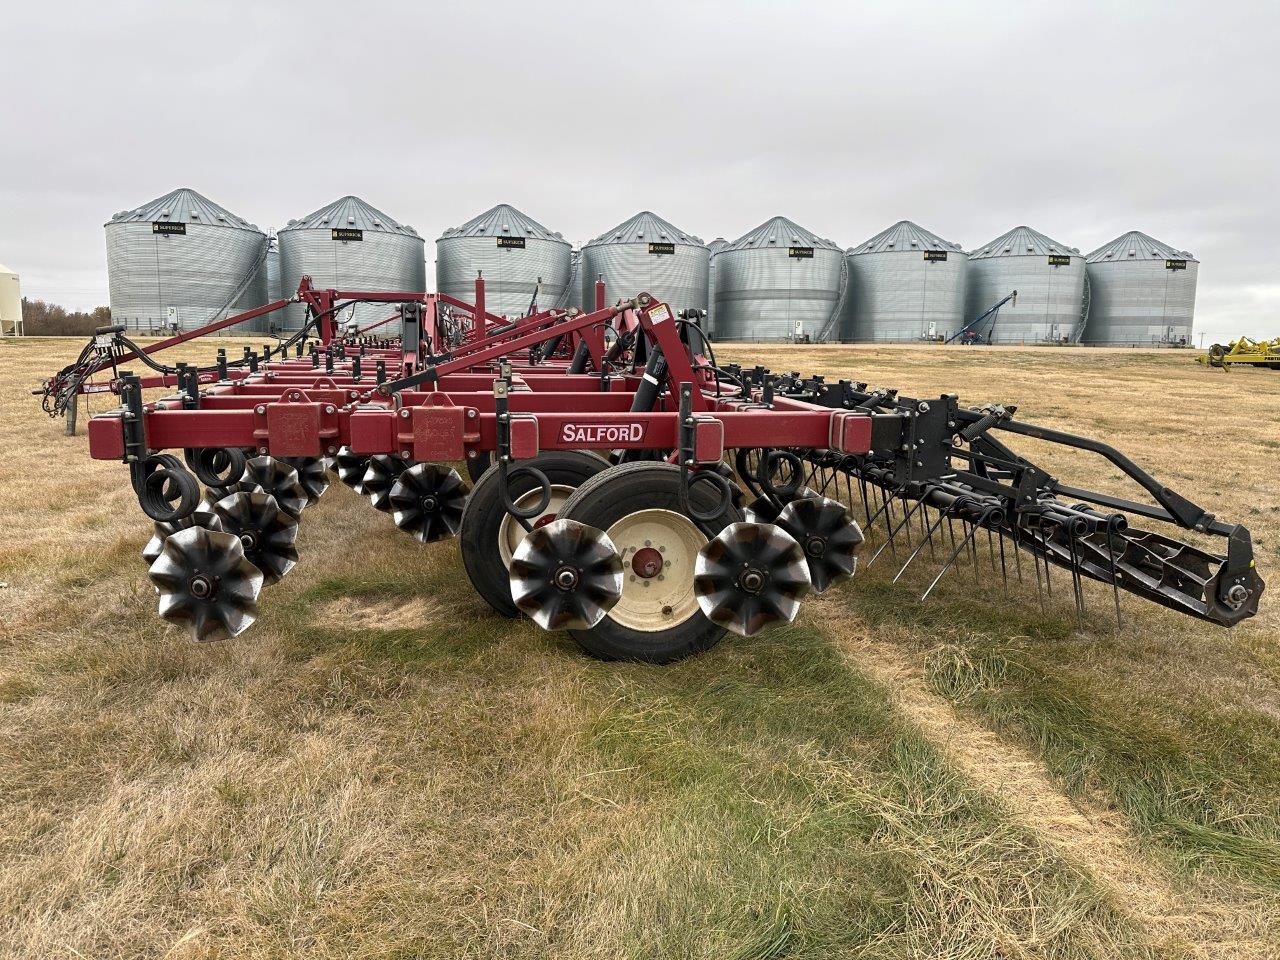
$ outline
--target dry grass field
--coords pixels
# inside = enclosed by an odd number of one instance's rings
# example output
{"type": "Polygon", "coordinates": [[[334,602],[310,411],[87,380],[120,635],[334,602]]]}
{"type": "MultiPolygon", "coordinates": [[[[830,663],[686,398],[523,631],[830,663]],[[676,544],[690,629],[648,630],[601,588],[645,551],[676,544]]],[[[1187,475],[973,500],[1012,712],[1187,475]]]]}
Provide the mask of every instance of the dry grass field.
{"type": "MultiPolygon", "coordinates": [[[[159,621],[139,550],[150,534],[119,464],[90,461],[84,437],[66,438],[27,392],[40,376],[73,357],[78,342],[0,341],[0,957],[339,958],[1277,958],[1280,949],[1280,587],[1256,619],[1227,632],[1128,599],[1117,631],[1106,591],[1093,591],[1083,629],[1063,597],[1041,612],[1032,586],[1007,599],[995,584],[955,574],[923,605],[924,570],[894,586],[885,563],[807,605],[798,622],[666,668],[592,662],[565,637],[492,615],[469,587],[452,543],[421,547],[339,484],[303,516],[297,571],[264,593],[262,620],[236,641],[199,647],[159,621]]],[[[1181,492],[1251,526],[1262,573],[1280,585],[1280,375],[1269,371],[1209,371],[1184,352],[722,347],[721,358],[866,380],[921,397],[957,391],[965,402],[1016,402],[1021,417],[1106,438],[1181,492]]],[[[1086,483],[1115,484],[1105,463],[1054,456],[1053,471],[1086,483]]]]}

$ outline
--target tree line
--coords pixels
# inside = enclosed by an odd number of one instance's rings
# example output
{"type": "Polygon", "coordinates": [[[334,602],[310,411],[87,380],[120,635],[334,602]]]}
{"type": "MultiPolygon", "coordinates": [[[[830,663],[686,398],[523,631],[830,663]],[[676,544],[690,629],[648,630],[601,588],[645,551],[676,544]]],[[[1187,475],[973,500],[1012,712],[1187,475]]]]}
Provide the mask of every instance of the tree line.
{"type": "Polygon", "coordinates": [[[25,336],[90,336],[96,328],[109,325],[112,320],[109,306],[99,306],[88,312],[68,310],[62,306],[37,299],[33,300],[22,297],[22,310],[25,336]]]}

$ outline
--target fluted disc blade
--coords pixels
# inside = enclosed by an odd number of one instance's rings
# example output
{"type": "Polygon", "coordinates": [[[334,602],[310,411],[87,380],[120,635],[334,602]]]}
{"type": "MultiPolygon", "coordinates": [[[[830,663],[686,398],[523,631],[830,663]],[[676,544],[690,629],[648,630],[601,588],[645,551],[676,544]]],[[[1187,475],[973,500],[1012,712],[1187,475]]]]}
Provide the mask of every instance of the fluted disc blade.
{"type": "Polygon", "coordinates": [[[211,505],[202,500],[190,516],[171,522],[154,522],[152,536],[141,552],[149,567],[162,553],[166,539],[177,532],[197,526],[216,531],[221,529],[220,521],[212,509],[211,505]]]}
{"type": "Polygon", "coordinates": [[[159,595],[159,614],[167,621],[188,627],[194,640],[207,641],[225,639],[239,635],[257,619],[257,600],[263,584],[263,574],[245,557],[240,539],[232,534],[193,526],[170,535],[149,571],[149,576],[159,595]]]}
{"type": "Polygon", "coordinates": [[[453,468],[431,463],[420,463],[404,471],[394,482],[388,497],[395,524],[421,542],[429,543],[457,535],[467,497],[466,488],[459,474],[453,468]]]}
{"type": "Polygon", "coordinates": [[[324,458],[312,457],[284,457],[283,461],[296,470],[298,475],[299,481],[310,503],[315,503],[329,487],[329,478],[324,458]]]}
{"type": "Polygon", "coordinates": [[[342,446],[334,458],[335,469],[340,481],[358,493],[363,493],[362,484],[369,457],[354,453],[348,446],[342,446]]]}
{"type": "Polygon", "coordinates": [[[298,531],[298,520],[280,508],[274,497],[260,492],[255,493],[235,492],[218,502],[214,507],[223,531],[240,539],[245,556],[261,571],[265,585],[275,584],[293,569],[298,559],[295,543],[298,531]]]}
{"type": "Polygon", "coordinates": [[[283,460],[264,455],[248,459],[244,476],[239,482],[228,488],[229,492],[264,493],[274,497],[280,508],[296,518],[308,504],[308,496],[299,479],[297,471],[283,460]]]}
{"type": "Polygon", "coordinates": [[[389,455],[375,455],[369,459],[364,476],[361,482],[361,491],[370,501],[375,508],[384,512],[390,512],[392,508],[390,497],[391,490],[399,476],[405,471],[407,466],[403,461],[389,455]]]}
{"type": "Polygon", "coordinates": [[[811,587],[808,567],[799,544],[782,527],[767,523],[741,522],[729,525],[716,537],[703,546],[696,561],[694,587],[700,608],[708,619],[740,635],[751,636],[775,621],[792,622],[799,611],[799,601],[811,587]]]}
{"type": "MultiPolygon", "coordinates": [[[[751,501],[742,511],[744,517],[748,522],[759,523],[775,523],[782,509],[766,496],[760,496],[751,501]]],[[[804,498],[816,496],[815,492],[807,487],[801,486],[788,498],[783,498],[783,507],[791,499],[804,498]]]]}
{"type": "Polygon", "coordinates": [[[623,563],[614,544],[602,530],[568,519],[558,519],[529,533],[514,551],[510,568],[511,593],[517,607],[546,630],[587,629],[599,623],[623,595],[623,563]]]}
{"type": "Polygon", "coordinates": [[[835,580],[854,575],[857,567],[857,552],[864,540],[861,528],[851,519],[845,504],[832,499],[816,495],[794,500],[783,509],[777,523],[801,545],[809,568],[813,589],[821,595],[835,580]]]}

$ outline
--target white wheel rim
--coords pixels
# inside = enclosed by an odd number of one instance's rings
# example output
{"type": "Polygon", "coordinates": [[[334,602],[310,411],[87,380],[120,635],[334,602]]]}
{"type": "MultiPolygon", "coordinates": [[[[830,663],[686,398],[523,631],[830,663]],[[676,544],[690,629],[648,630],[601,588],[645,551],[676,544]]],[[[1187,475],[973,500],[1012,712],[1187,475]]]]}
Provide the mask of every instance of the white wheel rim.
{"type": "MultiPolygon", "coordinates": [[[[516,549],[526,536],[526,531],[520,523],[504,510],[499,532],[498,543],[501,558],[505,567],[510,568],[513,555],[516,549]]],[[[574,491],[573,487],[563,485],[551,484],[551,496],[546,509],[535,518],[528,520],[531,528],[554,519],[565,502],[574,491]]],[[[515,507],[525,509],[539,502],[542,495],[542,488],[538,486],[515,499],[515,507]]]]}
{"type": "Polygon", "coordinates": [[[613,542],[624,562],[622,597],[607,616],[622,626],[641,632],[655,633],[678,626],[700,612],[694,589],[694,568],[699,552],[709,539],[687,516],[669,510],[647,509],[625,516],[605,532],[613,542]],[[662,568],[657,575],[645,578],[634,569],[633,561],[638,550],[655,549],[662,555],[662,568]]]}

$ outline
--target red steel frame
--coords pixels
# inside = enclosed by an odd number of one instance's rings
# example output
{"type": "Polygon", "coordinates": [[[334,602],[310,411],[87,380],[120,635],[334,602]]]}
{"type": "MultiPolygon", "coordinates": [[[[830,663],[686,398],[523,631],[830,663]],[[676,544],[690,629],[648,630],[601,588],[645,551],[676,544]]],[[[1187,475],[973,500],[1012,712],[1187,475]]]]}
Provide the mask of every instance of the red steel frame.
{"type": "MultiPolygon", "coordinates": [[[[611,307],[604,306],[604,285],[598,282],[593,312],[550,310],[512,321],[485,311],[483,281],[478,279],[475,305],[441,294],[314,291],[305,280],[297,296],[318,314],[320,341],[337,354],[332,372],[314,367],[310,358],[293,358],[263,363],[256,372],[238,370],[201,392],[198,409],[186,409],[182,395],[146,404],[142,424],[148,449],[224,447],[250,448],[276,457],[333,455],[343,445],[362,455],[387,454],[411,461],[456,461],[497,449],[499,408],[494,382],[506,371],[515,382],[506,399],[510,422],[510,456],[519,460],[557,449],[676,449],[681,427],[676,401],[681,383],[691,383],[695,463],[718,462],[725,449],[778,446],[824,449],[859,455],[870,450],[871,416],[782,398],[764,402],[719,383],[710,369],[695,369],[670,308],[645,294],[611,307]],[[362,361],[384,361],[392,381],[371,384],[365,364],[359,381],[353,378],[352,360],[363,347],[337,337],[332,315],[335,305],[344,300],[422,304],[422,343],[370,349],[366,344],[362,361]],[[644,375],[634,368],[602,376],[606,324],[635,334],[661,350],[667,364],[666,393],[650,411],[631,412],[631,404],[644,375]],[[554,337],[585,346],[596,372],[570,374],[563,359],[534,363],[530,349],[554,337]],[[473,318],[469,337],[451,351],[431,356],[423,346],[439,349],[443,306],[473,318]]],[[[94,416],[89,423],[90,452],[96,459],[124,459],[124,410],[94,416]]],[[[263,315],[290,301],[279,301],[215,326],[263,315]]],[[[142,386],[171,386],[174,377],[146,377],[142,386]]],[[[147,348],[153,352],[199,335],[194,332],[147,348]]]]}

